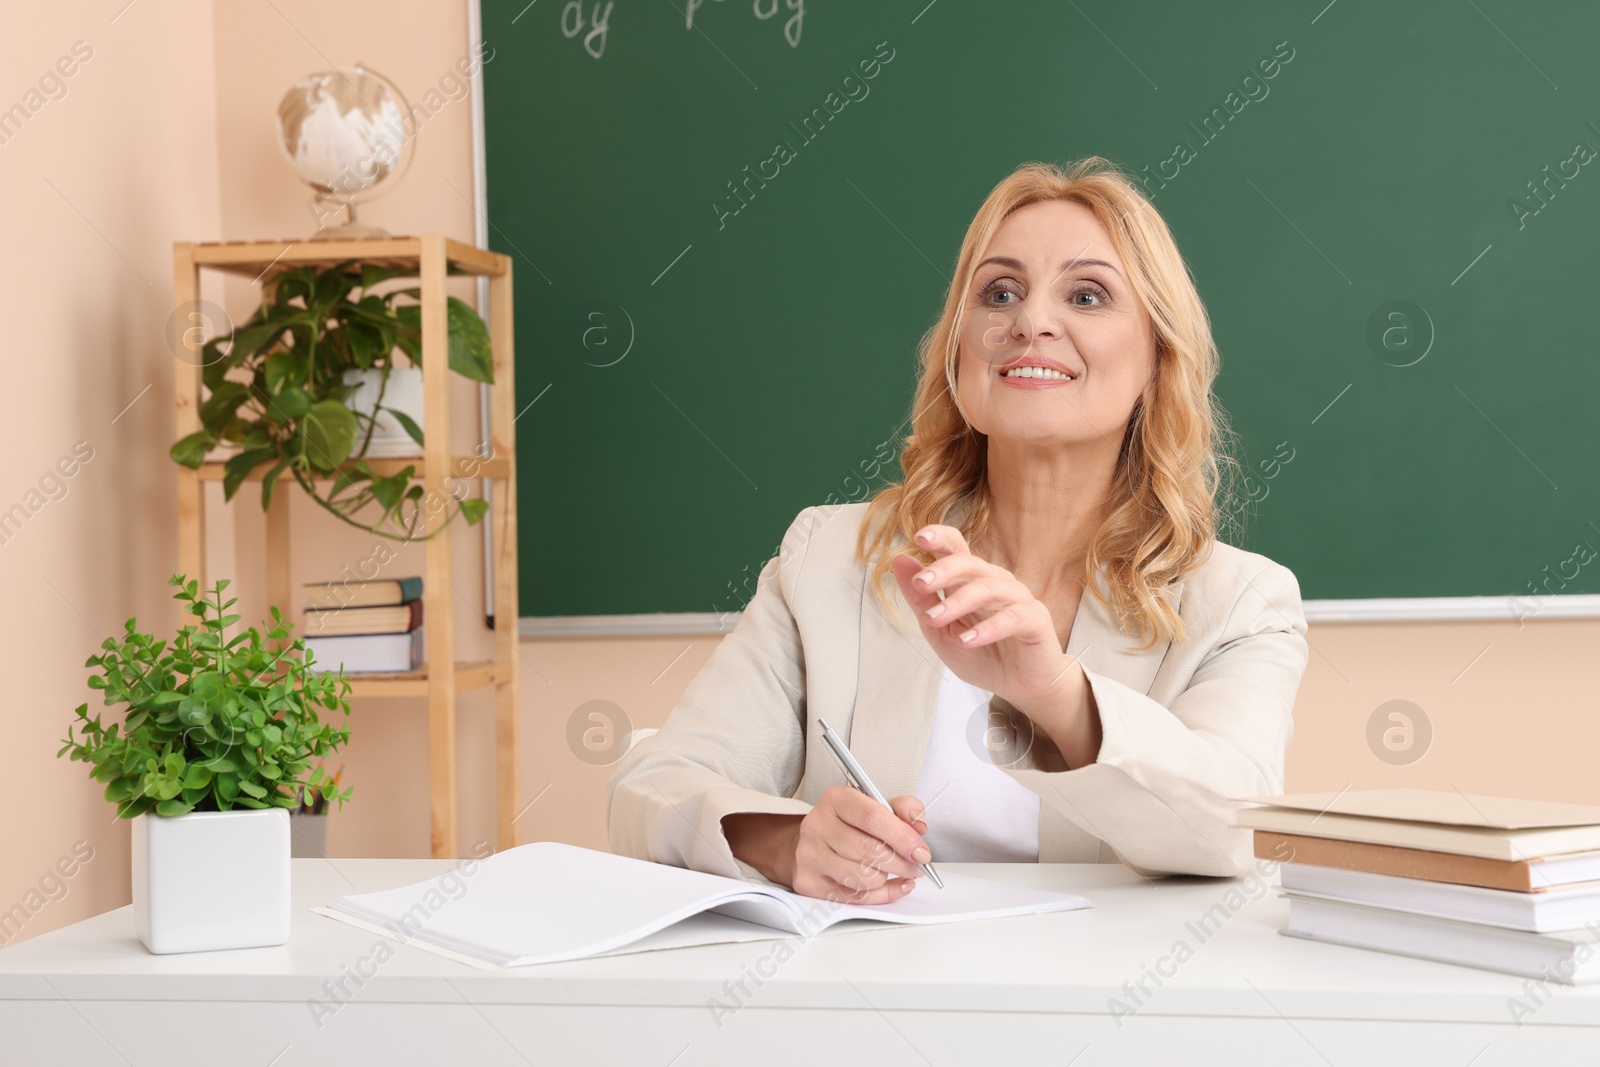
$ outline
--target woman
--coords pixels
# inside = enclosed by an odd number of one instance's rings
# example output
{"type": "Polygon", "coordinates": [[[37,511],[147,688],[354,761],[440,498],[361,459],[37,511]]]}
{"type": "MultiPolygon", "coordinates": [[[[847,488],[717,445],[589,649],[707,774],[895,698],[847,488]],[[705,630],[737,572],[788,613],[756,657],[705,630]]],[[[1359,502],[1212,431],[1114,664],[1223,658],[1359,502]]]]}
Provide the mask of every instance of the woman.
{"type": "Polygon", "coordinates": [[[1283,565],[1215,540],[1218,498],[1228,495],[1227,431],[1210,390],[1219,365],[1207,315],[1166,225],[1125,175],[1097,156],[1064,171],[1041,163],[1022,166],[991,191],[968,230],[941,317],[921,342],[922,376],[901,458],[904,479],[863,503],[808,508],[792,523],[735,629],[723,640],[660,731],[626,753],[608,785],[609,838],[617,853],[790,887],[800,894],[859,903],[889,902],[911,891],[925,861],[1122,862],[1144,873],[1244,874],[1250,857],[1249,833],[1230,827],[1234,799],[1280,792],[1294,700],[1308,654],[1297,579],[1283,565]],[[820,735],[819,717],[841,734],[892,805],[892,812],[849,787],[820,735]]]}

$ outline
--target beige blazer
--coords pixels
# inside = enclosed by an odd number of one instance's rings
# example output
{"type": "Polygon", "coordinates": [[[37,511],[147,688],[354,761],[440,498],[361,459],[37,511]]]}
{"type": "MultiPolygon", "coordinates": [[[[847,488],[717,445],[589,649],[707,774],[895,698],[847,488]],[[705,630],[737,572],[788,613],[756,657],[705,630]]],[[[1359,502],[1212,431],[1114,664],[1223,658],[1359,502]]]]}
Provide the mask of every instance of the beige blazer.
{"type": "MultiPolygon", "coordinates": [[[[807,813],[829,786],[848,784],[820,736],[819,716],[839,732],[886,797],[916,793],[944,666],[923,637],[891,574],[888,589],[905,620],[897,626],[868,588],[868,569],[853,558],[865,502],[807,508],[793,521],[739,620],[692,682],[660,731],[638,742],[619,762],[606,788],[610,846],[619,854],[772,884],[732,854],[720,820],[734,812],[807,813]]],[[[1081,661],[1098,707],[1103,737],[1097,763],[1068,771],[1041,769],[1030,750],[1016,761],[998,754],[993,762],[1040,797],[1039,862],[1123,862],[1144,873],[1246,874],[1252,851],[1248,832],[1230,828],[1235,798],[1281,792],[1292,708],[1308,655],[1299,586],[1291,571],[1263,556],[1216,542],[1207,561],[1171,587],[1189,637],[1136,653],[1097,599],[1083,595],[1065,651],[1081,661]]],[[[936,800],[925,812],[930,823],[938,819],[936,800]]]]}

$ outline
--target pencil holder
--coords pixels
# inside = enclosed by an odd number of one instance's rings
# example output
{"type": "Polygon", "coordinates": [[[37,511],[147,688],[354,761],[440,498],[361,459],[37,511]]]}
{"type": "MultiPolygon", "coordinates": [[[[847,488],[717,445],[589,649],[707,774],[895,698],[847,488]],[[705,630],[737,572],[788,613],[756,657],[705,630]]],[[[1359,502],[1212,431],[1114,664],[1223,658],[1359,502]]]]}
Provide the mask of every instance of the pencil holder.
{"type": "Polygon", "coordinates": [[[290,854],[292,858],[325,858],[327,854],[327,826],[328,816],[325,812],[318,814],[292,814],[289,819],[290,829],[290,854]]]}

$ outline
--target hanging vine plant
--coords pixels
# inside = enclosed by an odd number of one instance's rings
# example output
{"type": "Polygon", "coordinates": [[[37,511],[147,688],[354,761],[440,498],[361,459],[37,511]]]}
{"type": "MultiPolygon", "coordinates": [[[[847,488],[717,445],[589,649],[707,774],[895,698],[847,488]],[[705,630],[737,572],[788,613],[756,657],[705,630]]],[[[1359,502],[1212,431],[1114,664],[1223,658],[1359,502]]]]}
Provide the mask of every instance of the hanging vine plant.
{"type": "MultiPolygon", "coordinates": [[[[425,534],[428,518],[446,502],[430,502],[412,464],[389,476],[379,476],[364,459],[381,411],[387,411],[420,447],[424,431],[405,413],[383,405],[384,390],[399,351],[416,367],[422,364],[420,290],[412,287],[374,295],[372,288],[413,271],[351,261],[323,268],[305,267],[286,271],[252,317],[236,330],[206,342],[201,351],[206,396],[200,410],[201,429],[178,440],[168,453],[175,462],[198,470],[209,451],[225,443],[239,448],[224,464],[224,497],[230,501],[251,473],[263,467],[261,504],[268,509],[277,483],[287,473],[324,509],[352,526],[395,540],[428,539],[443,529],[455,514],[425,534]],[[358,387],[345,381],[347,370],[379,371],[378,401],[372,412],[353,410],[347,401],[358,387]],[[356,516],[375,507],[382,511],[370,522],[356,516]]],[[[493,383],[492,353],[485,324],[471,306],[451,296],[447,302],[449,368],[472,381],[493,383]]],[[[480,499],[458,499],[456,509],[470,526],[481,519],[488,505],[480,499]]]]}

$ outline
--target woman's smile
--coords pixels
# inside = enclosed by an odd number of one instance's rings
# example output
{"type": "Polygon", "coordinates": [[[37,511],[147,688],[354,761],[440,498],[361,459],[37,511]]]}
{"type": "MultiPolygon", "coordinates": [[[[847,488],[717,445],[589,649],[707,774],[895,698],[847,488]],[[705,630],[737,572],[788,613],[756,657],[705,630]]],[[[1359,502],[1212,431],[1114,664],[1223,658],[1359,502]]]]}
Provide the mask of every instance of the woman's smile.
{"type": "Polygon", "coordinates": [[[1010,386],[1023,389],[1045,389],[1065,386],[1077,380],[1078,375],[1055,360],[1046,357],[1028,356],[1012,362],[998,371],[1000,380],[1010,386]]]}

